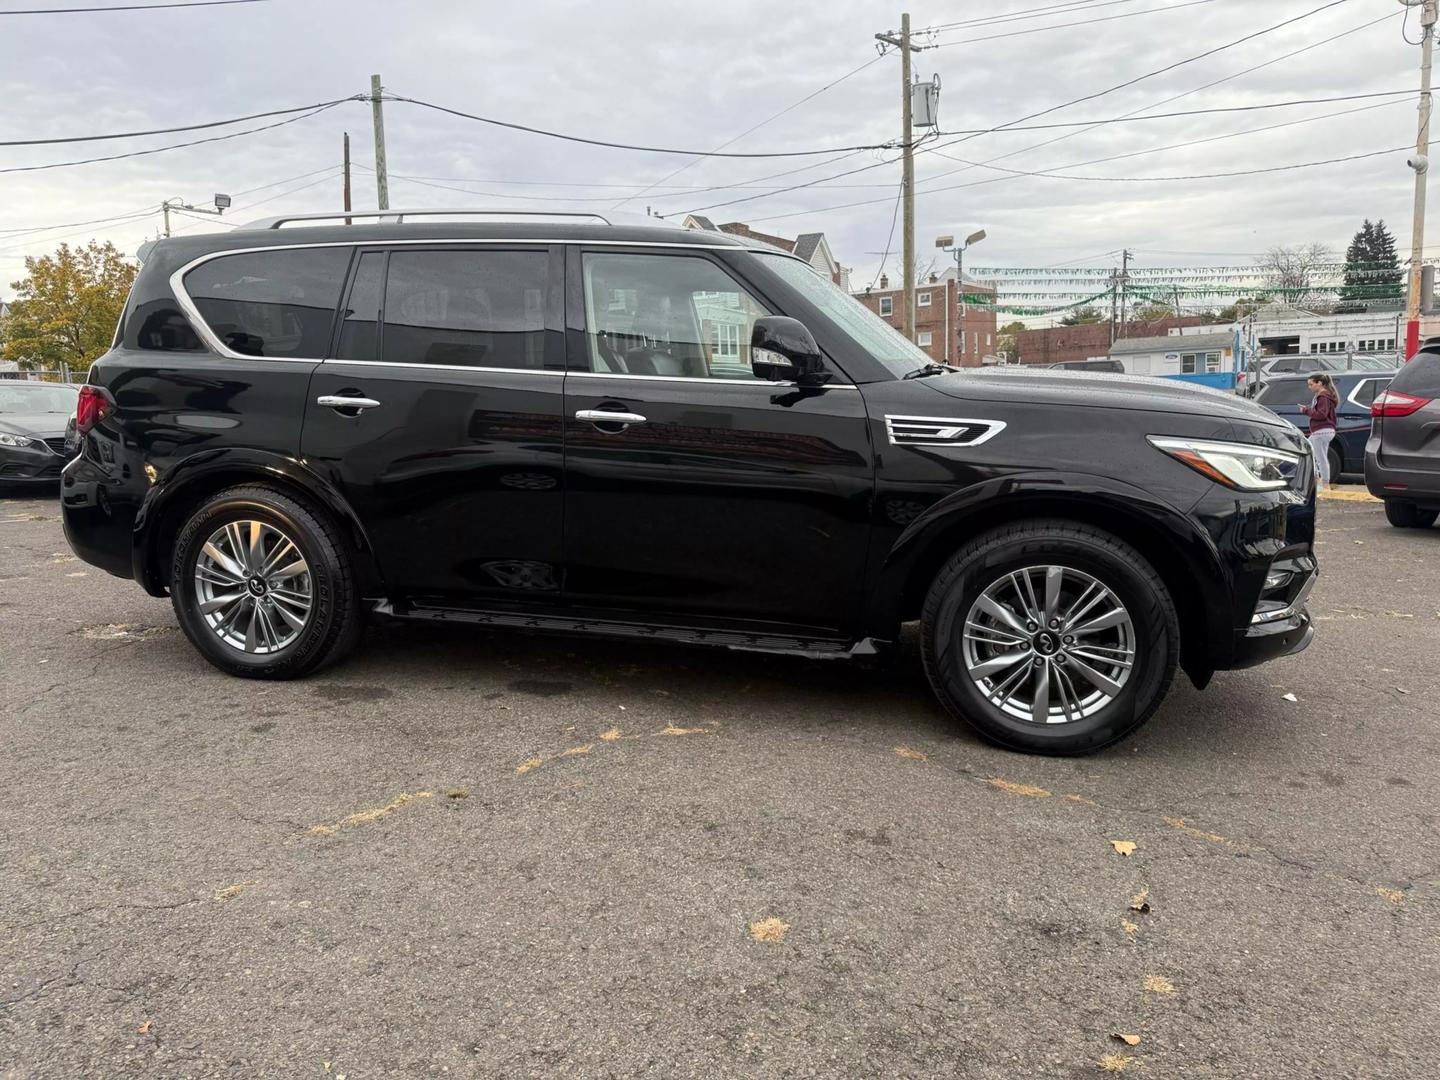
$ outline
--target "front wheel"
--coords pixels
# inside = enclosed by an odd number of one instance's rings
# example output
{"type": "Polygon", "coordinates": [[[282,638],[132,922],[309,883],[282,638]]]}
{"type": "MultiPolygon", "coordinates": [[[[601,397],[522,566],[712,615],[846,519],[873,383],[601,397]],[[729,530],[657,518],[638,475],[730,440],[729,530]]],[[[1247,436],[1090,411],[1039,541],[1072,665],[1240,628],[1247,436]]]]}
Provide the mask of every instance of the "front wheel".
{"type": "Polygon", "coordinates": [[[283,492],[260,485],[231,488],[214,495],[195,509],[179,532],[173,551],[170,579],[172,603],[181,626],[192,643],[215,667],[242,677],[282,679],[304,675],[340,658],[354,646],[362,629],[360,601],[348,550],[335,524],[283,492]]]}
{"type": "Polygon", "coordinates": [[[1433,526],[1440,514],[1434,510],[1421,510],[1413,503],[1388,498],[1383,504],[1388,522],[1394,527],[1425,529],[1433,526]]]}
{"type": "Polygon", "coordinates": [[[990,741],[1016,751],[1075,756],[1100,750],[1136,730],[1155,711],[1170,686],[1178,663],[1180,636],[1173,600],[1158,574],[1132,546],[1096,528],[1062,521],[1032,521],[997,529],[973,539],[946,563],[929,589],[922,616],[922,655],[931,685],[944,706],[990,741]]]}

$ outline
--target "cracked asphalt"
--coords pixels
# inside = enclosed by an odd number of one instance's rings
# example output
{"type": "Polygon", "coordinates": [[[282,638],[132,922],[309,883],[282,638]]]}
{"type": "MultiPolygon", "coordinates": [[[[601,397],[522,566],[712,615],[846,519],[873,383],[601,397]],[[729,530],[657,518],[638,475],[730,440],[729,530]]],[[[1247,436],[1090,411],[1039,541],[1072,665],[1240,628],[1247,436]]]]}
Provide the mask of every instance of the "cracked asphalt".
{"type": "Polygon", "coordinates": [[[1306,654],[1251,671],[1223,674],[1202,694],[1183,682],[1139,736],[1095,758],[1050,761],[993,750],[945,718],[926,692],[913,641],[873,666],[411,626],[373,630],[354,659],[307,681],[271,685],[230,679],[205,665],[177,631],[169,604],[69,557],[53,498],[4,498],[0,513],[0,1077],[148,1077],[1087,1077],[1109,1067],[1142,1078],[1413,1077],[1440,1075],[1440,773],[1440,531],[1399,532],[1373,503],[1330,501],[1321,506],[1319,636],[1306,654]]]}

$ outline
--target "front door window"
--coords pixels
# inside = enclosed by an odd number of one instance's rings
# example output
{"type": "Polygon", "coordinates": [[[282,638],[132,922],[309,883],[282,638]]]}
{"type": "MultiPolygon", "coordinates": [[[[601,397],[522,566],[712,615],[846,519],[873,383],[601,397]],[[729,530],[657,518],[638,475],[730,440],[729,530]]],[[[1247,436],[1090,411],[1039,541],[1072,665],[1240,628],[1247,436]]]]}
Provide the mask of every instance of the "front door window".
{"type": "Polygon", "coordinates": [[[754,320],[768,311],[721,267],[703,257],[588,253],[582,257],[587,323],[587,348],[590,371],[603,373],[696,378],[755,379],[749,346],[754,320]]]}

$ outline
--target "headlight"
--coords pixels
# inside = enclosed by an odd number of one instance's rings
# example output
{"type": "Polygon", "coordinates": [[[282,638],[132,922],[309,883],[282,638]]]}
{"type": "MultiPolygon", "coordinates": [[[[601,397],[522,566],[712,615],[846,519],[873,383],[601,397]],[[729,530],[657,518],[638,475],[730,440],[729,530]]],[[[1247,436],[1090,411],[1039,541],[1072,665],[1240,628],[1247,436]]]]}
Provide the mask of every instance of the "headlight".
{"type": "Polygon", "coordinates": [[[1297,478],[1303,458],[1300,454],[1247,444],[1150,436],[1148,440],[1152,445],[1220,484],[1236,489],[1250,491],[1278,490],[1290,487],[1297,478]]]}
{"type": "Polygon", "coordinates": [[[14,447],[24,447],[32,445],[34,440],[22,435],[0,432],[0,445],[14,447]]]}

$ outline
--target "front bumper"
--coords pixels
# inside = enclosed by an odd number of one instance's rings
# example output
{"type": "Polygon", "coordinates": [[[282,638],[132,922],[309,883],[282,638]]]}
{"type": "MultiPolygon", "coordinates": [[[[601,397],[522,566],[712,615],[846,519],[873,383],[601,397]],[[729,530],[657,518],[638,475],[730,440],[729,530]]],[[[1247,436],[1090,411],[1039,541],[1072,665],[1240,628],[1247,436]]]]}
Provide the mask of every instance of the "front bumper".
{"type": "Polygon", "coordinates": [[[1277,658],[1301,652],[1309,646],[1314,636],[1313,622],[1308,610],[1303,607],[1288,618],[1254,625],[1246,629],[1236,631],[1234,635],[1233,660],[1230,667],[1236,669],[1255,666],[1277,658]]]}
{"type": "Polygon", "coordinates": [[[0,446],[0,484],[48,484],[58,489],[62,470],[71,455],[58,454],[42,442],[38,441],[30,446],[22,447],[0,446]]]}

